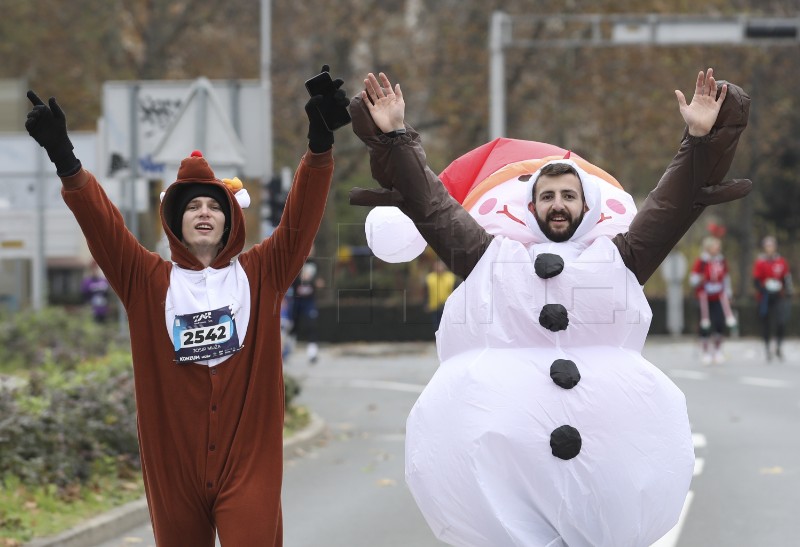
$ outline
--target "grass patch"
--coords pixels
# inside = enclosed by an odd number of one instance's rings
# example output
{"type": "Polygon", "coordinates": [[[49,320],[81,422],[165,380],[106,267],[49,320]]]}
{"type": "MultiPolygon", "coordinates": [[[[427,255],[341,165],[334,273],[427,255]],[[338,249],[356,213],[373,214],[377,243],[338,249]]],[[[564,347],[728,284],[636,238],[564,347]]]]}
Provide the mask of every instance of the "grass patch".
{"type": "Polygon", "coordinates": [[[63,489],[59,489],[53,485],[35,487],[26,485],[13,475],[5,477],[0,495],[0,547],[19,547],[34,538],[54,535],[69,529],[90,518],[131,501],[138,499],[144,495],[144,487],[138,471],[131,470],[130,476],[94,476],[91,482],[83,485],[75,484],[63,489]]]}
{"type": "Polygon", "coordinates": [[[298,405],[291,405],[285,410],[284,431],[284,438],[289,438],[295,433],[307,427],[311,421],[311,413],[307,407],[298,405]]]}

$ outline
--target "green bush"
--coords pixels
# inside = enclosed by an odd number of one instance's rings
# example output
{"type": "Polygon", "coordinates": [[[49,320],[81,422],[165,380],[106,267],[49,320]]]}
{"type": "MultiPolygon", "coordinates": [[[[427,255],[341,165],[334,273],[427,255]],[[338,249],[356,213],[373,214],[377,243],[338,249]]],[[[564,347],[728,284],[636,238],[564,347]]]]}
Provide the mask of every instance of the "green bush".
{"type": "Polygon", "coordinates": [[[82,308],[73,311],[65,308],[54,307],[39,311],[24,311],[0,318],[0,370],[8,371],[18,369],[29,370],[48,363],[58,363],[62,369],[72,369],[79,363],[90,358],[104,355],[113,347],[121,342],[118,325],[112,323],[100,324],[93,321],[89,310],[82,308]]]}
{"type": "Polygon", "coordinates": [[[287,409],[291,406],[293,401],[300,395],[301,391],[301,386],[299,381],[295,378],[291,376],[284,374],[285,408],[287,409]]]}
{"type": "Polygon", "coordinates": [[[16,476],[29,485],[55,485],[62,488],[74,483],[87,483],[98,467],[112,461],[122,467],[139,467],[132,369],[127,354],[114,354],[87,366],[71,371],[59,371],[50,366],[33,373],[25,386],[14,391],[6,390],[0,391],[0,476],[16,476]]]}
{"type": "MultiPolygon", "coordinates": [[[[0,389],[0,484],[4,478],[15,477],[28,486],[52,486],[63,489],[76,484],[87,484],[93,477],[127,473],[140,468],[137,433],[133,374],[130,353],[119,349],[109,350],[117,341],[116,328],[95,324],[89,315],[52,308],[40,313],[25,312],[0,322],[0,364],[3,370],[19,372],[24,384],[15,390],[0,389]]],[[[297,379],[285,376],[285,403],[288,410],[301,389],[297,379]]]]}

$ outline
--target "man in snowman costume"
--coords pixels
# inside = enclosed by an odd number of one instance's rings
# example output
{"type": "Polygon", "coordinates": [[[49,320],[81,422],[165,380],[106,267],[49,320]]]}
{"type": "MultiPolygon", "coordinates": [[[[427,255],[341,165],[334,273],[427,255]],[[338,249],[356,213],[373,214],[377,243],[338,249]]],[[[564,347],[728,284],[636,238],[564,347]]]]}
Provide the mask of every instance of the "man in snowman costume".
{"type": "Polygon", "coordinates": [[[448,300],[436,342],[441,365],[412,410],[407,423],[406,480],[434,535],[448,544],[463,546],[621,547],[650,545],[676,524],[691,481],[694,455],[684,395],[663,373],[640,355],[652,316],[642,286],[706,206],[742,198],[751,188],[750,180],[724,181],[749,114],[749,98],[737,85],[715,82],[712,69],[699,73],[692,103],[675,91],[686,127],[679,151],[636,215],[630,195],[622,202],[608,197],[610,186],[582,160],[564,158],[545,161],[508,181],[524,201],[523,210],[502,210],[526,230],[520,238],[485,229],[476,213],[455,200],[428,166],[418,133],[404,123],[403,93],[382,74],[365,78],[365,90],[350,103],[354,130],[369,148],[373,176],[383,188],[351,192],[351,204],[396,206],[413,221],[425,239],[452,270],[466,279],[448,300]]]}

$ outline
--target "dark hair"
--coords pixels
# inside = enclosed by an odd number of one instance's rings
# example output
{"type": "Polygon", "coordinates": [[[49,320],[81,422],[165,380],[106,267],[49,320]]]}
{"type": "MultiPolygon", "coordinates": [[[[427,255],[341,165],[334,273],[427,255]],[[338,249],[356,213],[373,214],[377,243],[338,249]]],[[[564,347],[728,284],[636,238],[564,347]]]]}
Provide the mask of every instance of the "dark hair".
{"type": "Polygon", "coordinates": [[[531,195],[531,200],[535,202],[536,188],[536,184],[542,176],[559,176],[567,174],[572,174],[576,176],[581,184],[581,197],[585,200],[583,193],[582,182],[581,178],[577,170],[571,165],[567,163],[558,162],[547,164],[543,167],[542,167],[537,177],[532,186],[531,195]]]}

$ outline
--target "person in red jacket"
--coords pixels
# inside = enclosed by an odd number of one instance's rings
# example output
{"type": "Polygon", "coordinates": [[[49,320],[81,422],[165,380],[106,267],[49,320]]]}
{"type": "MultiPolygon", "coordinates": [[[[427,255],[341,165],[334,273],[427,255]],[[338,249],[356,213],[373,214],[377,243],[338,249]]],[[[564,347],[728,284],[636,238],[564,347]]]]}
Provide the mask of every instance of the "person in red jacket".
{"type": "Polygon", "coordinates": [[[711,362],[720,363],[724,361],[724,354],[722,350],[722,343],[727,327],[732,328],[736,326],[736,319],[731,309],[730,300],[732,295],[728,265],[726,260],[721,251],[721,242],[718,238],[710,236],[703,240],[703,251],[694,263],[690,276],[690,285],[694,287],[700,310],[700,335],[702,346],[702,362],[709,365],[711,362]]]}
{"type": "Polygon", "coordinates": [[[753,281],[756,291],[756,298],[758,306],[758,313],[762,327],[762,334],[765,345],[766,355],[768,361],[772,359],[771,343],[772,333],[775,333],[775,343],[774,354],[779,360],[783,357],[781,348],[790,311],[790,300],[793,293],[793,287],[789,265],[785,258],[778,254],[776,239],[771,236],[766,236],[762,242],[763,253],[756,260],[753,267],[753,281]]]}
{"type": "Polygon", "coordinates": [[[334,137],[322,118],[329,109],[343,108],[349,103],[338,78],[331,89],[310,99],[305,107],[309,120],[308,149],[300,160],[279,226],[269,238],[245,251],[245,221],[237,185],[228,185],[216,177],[202,153],[194,153],[182,162],[175,181],[166,189],[161,205],[161,220],[172,253],[169,262],[143,247],[125,226],[122,216],[93,174],[82,168],[67,134],[66,117],[53,97],[47,106],[34,92],[27,92],[33,105],[25,128],[46,151],[62,181],[62,196],[77,220],[93,256],[128,313],[142,470],[155,541],[159,547],[213,547],[217,533],[222,545],[280,547],[283,543],[281,504],[283,446],[284,390],[281,361],[279,303],[303,264],[318,231],[332,179],[334,137]]]}

